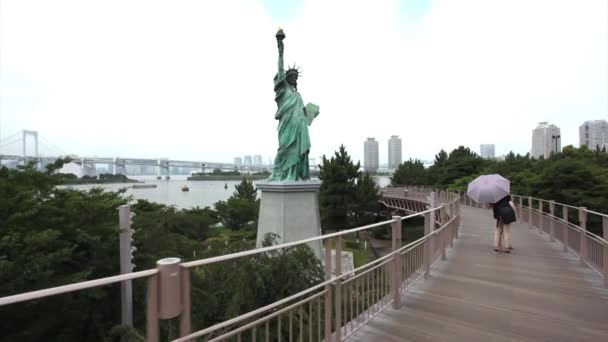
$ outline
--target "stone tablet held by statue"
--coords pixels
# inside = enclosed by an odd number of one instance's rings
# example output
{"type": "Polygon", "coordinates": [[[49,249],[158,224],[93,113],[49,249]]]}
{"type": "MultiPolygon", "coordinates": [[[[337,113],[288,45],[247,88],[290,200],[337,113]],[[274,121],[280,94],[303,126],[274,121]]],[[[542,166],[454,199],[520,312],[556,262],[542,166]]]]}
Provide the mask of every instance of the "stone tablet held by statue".
{"type": "Polygon", "coordinates": [[[309,126],[319,113],[319,106],[316,105],[311,103],[308,103],[305,108],[305,115],[307,119],[308,124],[309,126]]]}

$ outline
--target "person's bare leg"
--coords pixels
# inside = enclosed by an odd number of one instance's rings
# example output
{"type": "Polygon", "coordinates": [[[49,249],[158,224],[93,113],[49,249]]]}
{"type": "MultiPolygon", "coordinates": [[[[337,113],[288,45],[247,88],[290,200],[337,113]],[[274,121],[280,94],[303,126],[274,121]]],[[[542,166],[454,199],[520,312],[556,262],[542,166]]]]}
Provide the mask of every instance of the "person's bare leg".
{"type": "Polygon", "coordinates": [[[505,248],[507,253],[510,253],[511,249],[512,251],[511,240],[510,225],[508,224],[504,225],[503,226],[503,239],[505,248]]]}
{"type": "Polygon", "coordinates": [[[494,236],[494,252],[499,253],[501,252],[502,248],[502,224],[499,224],[496,228],[494,236]]]}

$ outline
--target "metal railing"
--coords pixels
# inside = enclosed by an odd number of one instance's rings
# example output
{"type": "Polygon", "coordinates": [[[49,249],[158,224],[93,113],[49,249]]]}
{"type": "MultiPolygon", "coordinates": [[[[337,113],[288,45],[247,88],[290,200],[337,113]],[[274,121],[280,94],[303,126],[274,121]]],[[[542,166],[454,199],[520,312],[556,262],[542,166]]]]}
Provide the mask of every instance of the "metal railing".
{"type": "Polygon", "coordinates": [[[407,216],[393,216],[390,220],[298,241],[226,255],[183,263],[177,258],[160,259],[154,269],[67,285],[0,298],[0,306],[113,284],[129,280],[146,278],[146,341],[159,341],[159,320],[179,318],[179,337],[173,341],[191,341],[200,338],[206,341],[294,341],[343,341],[390,305],[399,308],[402,293],[421,277],[429,277],[431,264],[439,258],[446,259],[446,251],[457,237],[460,220],[458,195],[446,192],[440,193],[436,201],[434,194],[417,187],[410,192],[400,189],[386,189],[392,198],[408,194],[420,201],[428,199],[430,208],[407,216]],[[297,246],[302,246],[313,241],[323,241],[325,245],[324,260],[325,280],[309,288],[262,307],[192,333],[191,316],[191,276],[197,269],[263,253],[280,253],[297,246]],[[347,235],[370,230],[377,227],[385,227],[391,230],[392,248],[390,253],[350,271],[342,272],[342,245],[347,235]],[[402,247],[402,225],[418,215],[425,218],[425,233],[423,237],[402,247]],[[329,246],[335,246],[335,255],[333,259],[329,246]]]}
{"type": "Polygon", "coordinates": [[[180,332],[181,336],[173,342],[186,341],[201,338],[207,341],[270,341],[276,339],[280,341],[294,340],[305,341],[341,341],[347,338],[388,306],[398,307],[401,294],[423,274],[429,274],[431,263],[440,256],[445,256],[445,249],[453,243],[447,239],[456,237],[457,226],[457,196],[452,195],[452,202],[405,217],[395,216],[390,220],[374,224],[299,241],[270,247],[182,264],[182,271],[191,272],[193,268],[227,261],[250,255],[283,249],[316,241],[324,241],[325,246],[335,246],[334,260],[326,247],[324,255],[325,281],[310,288],[266,306],[192,333],[185,329],[180,332]],[[342,271],[342,243],[347,235],[389,225],[392,232],[392,251],[386,255],[348,272],[342,271]],[[405,246],[401,246],[402,222],[417,216],[425,216],[427,234],[422,238],[405,246]],[[433,214],[436,219],[430,224],[433,214]]]}
{"type": "MultiPolygon", "coordinates": [[[[587,265],[601,275],[604,280],[604,285],[608,287],[608,229],[608,215],[590,210],[585,207],[579,207],[528,196],[512,195],[513,202],[516,206],[518,218],[523,222],[527,223],[530,229],[537,228],[540,234],[548,235],[550,242],[558,241],[563,245],[563,252],[571,252],[578,256],[581,265],[587,265]],[[602,231],[603,237],[593,233],[588,230],[590,222],[602,231]]],[[[477,203],[464,194],[461,198],[461,203],[486,209],[488,206],[477,203]]]]}

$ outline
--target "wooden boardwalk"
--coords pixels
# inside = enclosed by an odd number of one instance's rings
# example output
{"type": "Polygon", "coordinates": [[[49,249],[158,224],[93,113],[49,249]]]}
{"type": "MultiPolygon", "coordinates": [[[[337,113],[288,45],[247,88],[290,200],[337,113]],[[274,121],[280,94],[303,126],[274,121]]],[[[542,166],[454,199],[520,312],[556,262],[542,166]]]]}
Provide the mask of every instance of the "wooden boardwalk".
{"type": "Polygon", "coordinates": [[[580,266],[578,259],[572,254],[564,253],[559,242],[549,243],[546,235],[540,235],[537,229],[529,229],[527,224],[513,224],[511,228],[514,251],[511,255],[495,254],[491,250],[494,224],[490,211],[462,206],[462,226],[460,238],[449,252],[447,261],[437,261],[431,270],[431,278],[427,280],[421,279],[403,295],[401,308],[397,310],[389,308],[352,336],[349,341],[549,341],[608,341],[608,290],[603,285],[601,276],[587,267],[580,266]]]}

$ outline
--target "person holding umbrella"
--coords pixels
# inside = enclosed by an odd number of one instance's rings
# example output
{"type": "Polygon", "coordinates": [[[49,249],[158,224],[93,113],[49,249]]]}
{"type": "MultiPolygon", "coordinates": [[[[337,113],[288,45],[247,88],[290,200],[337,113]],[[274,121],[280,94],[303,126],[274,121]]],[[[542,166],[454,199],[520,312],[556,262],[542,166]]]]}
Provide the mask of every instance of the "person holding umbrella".
{"type": "Polygon", "coordinates": [[[478,203],[491,204],[493,208],[493,217],[497,220],[494,238],[494,252],[498,253],[504,250],[506,254],[510,252],[512,248],[510,238],[510,223],[517,221],[515,208],[511,200],[510,193],[510,182],[505,178],[497,174],[481,175],[468,184],[467,195],[478,203]]]}
{"type": "Polygon", "coordinates": [[[496,220],[496,228],[494,242],[494,252],[498,253],[504,250],[505,253],[509,254],[512,249],[510,231],[510,223],[517,221],[516,211],[510,195],[508,195],[492,205],[493,211],[493,216],[496,220]]]}

